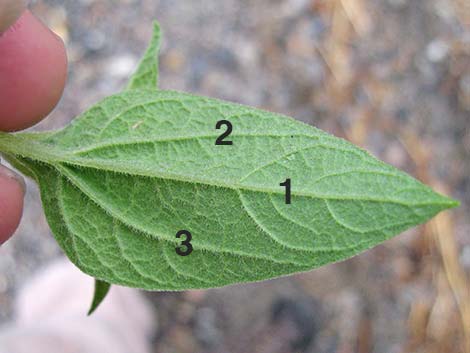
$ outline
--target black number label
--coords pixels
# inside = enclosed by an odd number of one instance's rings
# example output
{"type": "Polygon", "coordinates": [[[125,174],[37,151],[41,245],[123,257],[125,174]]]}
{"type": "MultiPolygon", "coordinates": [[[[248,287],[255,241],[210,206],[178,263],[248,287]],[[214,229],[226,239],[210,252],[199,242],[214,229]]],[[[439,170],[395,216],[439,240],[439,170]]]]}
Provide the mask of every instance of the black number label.
{"type": "Polygon", "coordinates": [[[175,248],[177,254],[181,256],[188,256],[193,250],[192,244],[190,243],[192,239],[192,236],[190,232],[186,230],[181,230],[176,233],[176,237],[179,239],[183,234],[186,237],[184,241],[181,242],[181,246],[175,248]],[[184,246],[184,248],[181,247],[184,246]]]}
{"type": "Polygon", "coordinates": [[[231,133],[233,128],[231,122],[227,120],[221,120],[216,123],[216,129],[220,129],[224,124],[227,127],[226,131],[219,136],[216,140],[215,145],[233,145],[233,141],[224,141],[224,139],[228,137],[231,133]]]}
{"type": "Polygon", "coordinates": [[[289,178],[285,180],[285,182],[280,183],[280,186],[284,186],[286,190],[285,193],[285,203],[287,204],[291,204],[291,179],[289,178]]]}

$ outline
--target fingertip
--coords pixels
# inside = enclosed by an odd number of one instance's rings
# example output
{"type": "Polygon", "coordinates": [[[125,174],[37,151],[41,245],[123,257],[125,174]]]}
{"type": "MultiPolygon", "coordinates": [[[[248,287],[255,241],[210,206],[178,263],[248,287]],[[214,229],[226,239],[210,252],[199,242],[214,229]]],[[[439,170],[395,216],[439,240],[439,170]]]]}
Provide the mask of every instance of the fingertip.
{"type": "Polygon", "coordinates": [[[0,166],[0,245],[7,241],[13,234],[19,225],[22,215],[23,209],[24,187],[24,183],[11,171],[4,166],[0,166]]]}
{"type": "Polygon", "coordinates": [[[67,57],[63,41],[27,10],[22,15],[16,23],[0,36],[0,78],[0,130],[7,131],[16,131],[32,126],[49,114],[59,101],[64,89],[67,73],[67,57]]]}

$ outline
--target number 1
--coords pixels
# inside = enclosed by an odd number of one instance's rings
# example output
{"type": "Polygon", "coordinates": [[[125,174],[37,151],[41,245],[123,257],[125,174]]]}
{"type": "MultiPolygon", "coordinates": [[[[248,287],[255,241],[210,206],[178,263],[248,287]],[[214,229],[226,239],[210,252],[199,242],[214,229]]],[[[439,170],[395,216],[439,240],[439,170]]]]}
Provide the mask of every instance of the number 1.
{"type": "Polygon", "coordinates": [[[291,204],[291,179],[289,178],[285,180],[285,182],[280,183],[280,186],[284,186],[286,190],[285,193],[285,203],[287,204],[291,204]]]}

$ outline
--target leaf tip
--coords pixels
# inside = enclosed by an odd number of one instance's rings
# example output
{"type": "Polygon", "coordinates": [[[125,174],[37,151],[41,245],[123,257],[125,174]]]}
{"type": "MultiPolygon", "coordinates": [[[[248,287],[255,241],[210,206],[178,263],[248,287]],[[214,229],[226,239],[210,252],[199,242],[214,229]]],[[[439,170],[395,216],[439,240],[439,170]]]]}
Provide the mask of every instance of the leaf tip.
{"type": "Polygon", "coordinates": [[[156,20],[154,20],[153,23],[153,36],[160,36],[161,34],[161,28],[159,22],[156,20]]]}
{"type": "Polygon", "coordinates": [[[93,299],[90,308],[87,313],[87,316],[90,316],[99,306],[101,304],[108,293],[111,286],[109,283],[96,279],[95,280],[94,294],[93,299]]]}
{"type": "Polygon", "coordinates": [[[446,197],[446,205],[448,209],[456,208],[460,206],[461,202],[458,200],[446,197]]]}
{"type": "Polygon", "coordinates": [[[129,80],[129,82],[126,89],[153,89],[158,88],[158,78],[159,74],[158,69],[158,56],[160,48],[161,32],[159,22],[155,20],[153,23],[153,30],[152,37],[144,55],[141,60],[136,70],[129,80]]]}
{"type": "Polygon", "coordinates": [[[435,203],[439,206],[440,210],[441,211],[449,209],[452,209],[460,206],[460,201],[444,195],[438,192],[435,192],[436,199],[437,198],[435,203]]]}

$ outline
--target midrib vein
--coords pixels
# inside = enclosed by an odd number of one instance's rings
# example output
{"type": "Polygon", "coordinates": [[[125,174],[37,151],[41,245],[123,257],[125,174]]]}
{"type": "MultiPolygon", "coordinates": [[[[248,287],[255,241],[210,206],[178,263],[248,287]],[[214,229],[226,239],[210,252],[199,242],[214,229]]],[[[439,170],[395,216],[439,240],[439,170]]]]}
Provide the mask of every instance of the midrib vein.
{"type": "MultiPolygon", "coordinates": [[[[125,164],[118,165],[115,161],[86,159],[74,157],[73,155],[57,153],[54,149],[37,142],[15,137],[15,142],[22,141],[19,143],[21,152],[17,155],[51,165],[58,169],[63,165],[91,168],[100,171],[106,171],[124,174],[189,183],[199,184],[224,188],[238,191],[259,192],[270,194],[284,194],[283,188],[270,188],[244,184],[239,183],[242,180],[230,184],[221,180],[211,180],[196,176],[187,176],[152,170],[145,166],[140,166],[139,163],[134,163],[130,166],[125,164]],[[30,147],[32,143],[35,147],[30,147]]],[[[453,205],[452,201],[407,203],[398,200],[366,197],[358,195],[353,196],[335,195],[322,195],[311,192],[306,192],[293,189],[292,196],[308,197],[316,199],[328,200],[361,201],[388,203],[406,206],[415,206],[438,205],[448,206],[453,205]]],[[[397,173],[390,173],[382,171],[366,170],[356,170],[353,172],[358,172],[402,178],[406,178],[408,176],[397,173]]],[[[331,146],[317,143],[307,147],[308,148],[321,147],[333,149],[344,150],[337,146],[331,146]]],[[[9,148],[8,151],[15,155],[15,148],[9,148]]],[[[291,155],[297,153],[295,150],[285,155],[291,155]]],[[[275,163],[274,159],[266,164],[275,163]]]]}
{"type": "MultiPolygon", "coordinates": [[[[138,165],[136,162],[132,167],[132,169],[127,166],[123,166],[116,168],[116,163],[107,163],[107,161],[82,160],[66,161],[51,164],[59,170],[62,166],[83,167],[94,169],[100,171],[106,171],[129,175],[160,179],[195,184],[211,186],[229,189],[238,191],[257,192],[268,194],[284,195],[285,191],[280,187],[277,189],[272,189],[250,185],[235,183],[231,184],[225,183],[221,181],[210,180],[193,176],[187,177],[180,175],[168,173],[161,171],[157,174],[153,171],[149,172],[147,168],[138,169],[138,165]]],[[[358,196],[330,195],[322,195],[309,192],[304,192],[296,190],[292,190],[292,196],[308,197],[315,199],[339,201],[361,201],[385,203],[391,203],[409,207],[410,206],[421,206],[441,204],[448,204],[444,202],[440,203],[433,202],[411,203],[406,203],[398,200],[377,198],[358,196]]],[[[382,175],[400,177],[400,175],[376,171],[358,171],[356,170],[351,172],[382,175]]]]}

